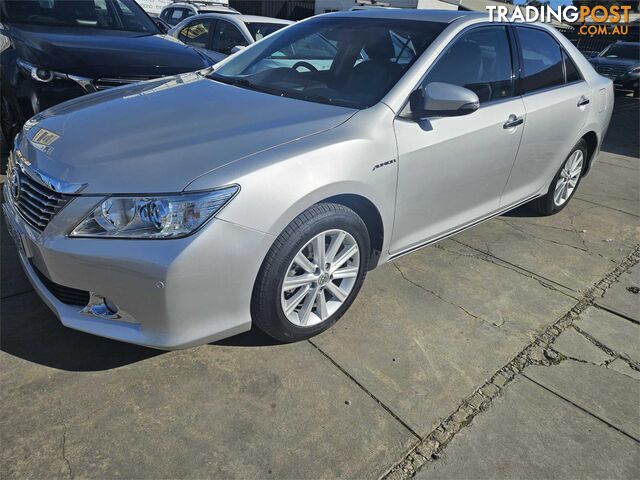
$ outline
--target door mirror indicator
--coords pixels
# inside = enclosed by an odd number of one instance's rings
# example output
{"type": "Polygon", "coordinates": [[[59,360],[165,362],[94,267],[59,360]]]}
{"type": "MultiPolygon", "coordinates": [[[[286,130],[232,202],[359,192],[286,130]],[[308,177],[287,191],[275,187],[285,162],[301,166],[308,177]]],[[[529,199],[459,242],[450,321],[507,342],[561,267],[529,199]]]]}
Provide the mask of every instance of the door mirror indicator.
{"type": "Polygon", "coordinates": [[[413,118],[417,120],[435,116],[440,116],[444,117],[468,115],[476,111],[479,107],[479,99],[476,93],[466,88],[451,84],[438,82],[432,82],[421,88],[412,92],[409,99],[413,118]]]}

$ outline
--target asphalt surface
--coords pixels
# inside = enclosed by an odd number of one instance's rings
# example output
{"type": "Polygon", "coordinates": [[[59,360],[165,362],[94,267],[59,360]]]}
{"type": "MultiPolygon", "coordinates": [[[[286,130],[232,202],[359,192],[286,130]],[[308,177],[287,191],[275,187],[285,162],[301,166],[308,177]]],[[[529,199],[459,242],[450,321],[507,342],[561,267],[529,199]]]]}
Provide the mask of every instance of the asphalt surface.
{"type": "Polygon", "coordinates": [[[566,209],[556,216],[540,218],[524,207],[372,271],[352,308],[331,330],[307,342],[280,346],[255,330],[217,343],[182,351],[161,352],[99,338],[64,328],[30,287],[18,265],[16,254],[3,225],[1,238],[0,413],[0,477],[5,478],[198,478],[406,478],[416,474],[422,478],[588,478],[629,478],[640,477],[638,387],[640,380],[638,293],[637,247],[640,242],[640,161],[638,157],[638,100],[619,96],[609,133],[597,164],[566,209]]]}

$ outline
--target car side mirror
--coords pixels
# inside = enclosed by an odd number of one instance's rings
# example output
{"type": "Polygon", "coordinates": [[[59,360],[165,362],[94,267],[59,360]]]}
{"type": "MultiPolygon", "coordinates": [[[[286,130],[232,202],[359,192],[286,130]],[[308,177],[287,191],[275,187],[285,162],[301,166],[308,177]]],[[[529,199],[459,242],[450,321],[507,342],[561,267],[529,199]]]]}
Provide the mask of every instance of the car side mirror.
{"type": "Polygon", "coordinates": [[[246,48],[245,46],[244,46],[237,45],[233,47],[230,52],[232,54],[234,54],[246,48]]]}
{"type": "Polygon", "coordinates": [[[444,117],[468,115],[476,111],[479,107],[479,99],[476,93],[466,88],[451,84],[438,82],[432,82],[421,88],[412,92],[409,99],[412,115],[414,119],[422,119],[434,116],[440,116],[444,117]]]}

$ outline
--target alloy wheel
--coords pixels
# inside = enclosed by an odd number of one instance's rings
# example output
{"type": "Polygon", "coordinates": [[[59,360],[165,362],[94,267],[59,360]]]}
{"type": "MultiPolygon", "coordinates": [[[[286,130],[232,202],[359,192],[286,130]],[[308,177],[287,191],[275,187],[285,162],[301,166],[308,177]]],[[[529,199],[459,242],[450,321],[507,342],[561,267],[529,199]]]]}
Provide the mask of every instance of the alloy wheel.
{"type": "Polygon", "coordinates": [[[288,321],[299,327],[309,327],[324,322],[340,308],[349,296],[356,282],[360,266],[360,251],[357,243],[353,236],[344,230],[332,229],[323,232],[315,236],[300,249],[286,271],[281,290],[281,307],[288,321]]]}
{"type": "Polygon", "coordinates": [[[576,150],[566,161],[561,171],[554,190],[554,204],[558,207],[563,205],[571,196],[576,187],[582,173],[584,157],[582,150],[576,150]]]}

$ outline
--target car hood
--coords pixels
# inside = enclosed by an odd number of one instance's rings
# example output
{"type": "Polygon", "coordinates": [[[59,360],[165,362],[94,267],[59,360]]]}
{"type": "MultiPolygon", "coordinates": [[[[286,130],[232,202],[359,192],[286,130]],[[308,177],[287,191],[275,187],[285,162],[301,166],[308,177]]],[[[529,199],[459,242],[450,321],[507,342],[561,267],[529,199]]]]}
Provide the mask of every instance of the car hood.
{"type": "Polygon", "coordinates": [[[148,77],[170,75],[197,70],[214,63],[197,51],[167,35],[147,35],[139,33],[96,29],[49,27],[44,32],[41,27],[11,25],[9,30],[19,57],[38,66],[60,72],[91,78],[130,76],[143,76],[148,77]]]}
{"type": "Polygon", "coordinates": [[[636,65],[640,64],[637,59],[631,59],[611,57],[593,57],[589,60],[593,65],[606,66],[617,66],[632,67],[636,65]]]}
{"type": "Polygon", "coordinates": [[[30,165],[56,179],[75,184],[87,184],[81,194],[180,192],[198,176],[248,156],[337,126],[354,114],[355,110],[277,96],[219,83],[194,73],[161,79],[101,92],[69,101],[39,114],[26,123],[19,141],[19,149],[30,165]]]}

